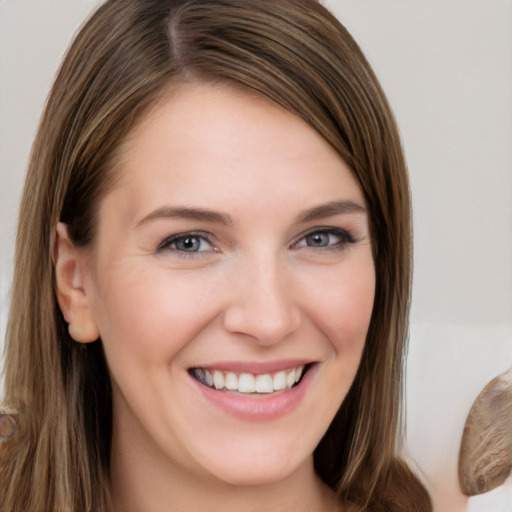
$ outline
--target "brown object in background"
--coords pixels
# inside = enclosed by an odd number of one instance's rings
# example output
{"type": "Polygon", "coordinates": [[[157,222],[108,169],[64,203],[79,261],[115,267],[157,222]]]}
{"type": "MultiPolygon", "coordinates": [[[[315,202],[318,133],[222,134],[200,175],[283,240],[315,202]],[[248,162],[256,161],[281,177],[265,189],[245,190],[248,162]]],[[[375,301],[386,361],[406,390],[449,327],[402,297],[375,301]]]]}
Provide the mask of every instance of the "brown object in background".
{"type": "Polygon", "coordinates": [[[19,435],[20,430],[19,425],[16,419],[17,415],[16,411],[10,408],[0,406],[0,444],[4,442],[10,441],[19,435]]]}
{"type": "Polygon", "coordinates": [[[463,493],[468,496],[472,496],[488,492],[504,483],[512,469],[512,368],[490,381],[477,397],[468,415],[464,429],[460,448],[458,465],[459,483],[463,493]]]}

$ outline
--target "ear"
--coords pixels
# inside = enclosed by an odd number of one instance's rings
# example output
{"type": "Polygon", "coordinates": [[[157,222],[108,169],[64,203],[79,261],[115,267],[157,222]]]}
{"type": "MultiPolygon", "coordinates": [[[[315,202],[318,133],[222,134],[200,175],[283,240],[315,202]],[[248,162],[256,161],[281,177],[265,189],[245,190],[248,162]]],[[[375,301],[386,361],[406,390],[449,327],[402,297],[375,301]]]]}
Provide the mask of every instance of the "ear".
{"type": "Polygon", "coordinates": [[[84,251],[79,249],[73,244],[68,235],[67,226],[60,221],[56,227],[53,249],[55,267],[57,299],[65,320],[68,324],[69,333],[74,340],[81,343],[88,343],[97,340],[99,336],[98,328],[90,307],[90,299],[85,292],[84,283],[86,268],[86,261],[84,251]]]}

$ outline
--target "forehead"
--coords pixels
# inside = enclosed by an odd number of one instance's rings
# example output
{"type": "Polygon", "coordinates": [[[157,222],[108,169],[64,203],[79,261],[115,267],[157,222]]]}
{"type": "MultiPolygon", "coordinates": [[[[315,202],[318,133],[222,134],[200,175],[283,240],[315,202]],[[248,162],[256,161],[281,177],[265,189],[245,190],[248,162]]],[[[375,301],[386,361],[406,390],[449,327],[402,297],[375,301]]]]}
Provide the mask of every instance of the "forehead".
{"type": "Polygon", "coordinates": [[[337,153],[316,131],[297,115],[289,112],[279,105],[259,93],[237,85],[224,82],[215,83],[189,82],[175,84],[163,95],[128,135],[122,148],[126,156],[133,156],[133,149],[148,148],[149,139],[156,140],[155,135],[164,135],[164,130],[168,137],[178,137],[185,152],[187,143],[195,147],[201,145],[204,151],[217,150],[219,142],[232,142],[224,147],[227,156],[230,148],[250,150],[253,146],[259,144],[268,149],[279,149],[282,155],[287,148],[282,146],[283,135],[291,130],[297,142],[307,139],[309,144],[302,146],[298,144],[293,148],[297,158],[311,150],[323,151],[335,158],[339,158],[337,153]],[[239,147],[246,142],[251,146],[239,147]]]}
{"type": "Polygon", "coordinates": [[[227,85],[181,84],[167,93],[132,131],[122,146],[116,167],[119,179],[118,187],[131,197],[127,200],[134,209],[157,202],[193,202],[197,200],[215,207],[229,203],[235,204],[238,196],[240,206],[257,199],[262,204],[278,195],[281,199],[314,202],[317,194],[319,203],[328,200],[340,200],[339,193],[349,195],[352,200],[363,201],[361,191],[350,170],[336,151],[305,121],[260,95],[227,85]]]}

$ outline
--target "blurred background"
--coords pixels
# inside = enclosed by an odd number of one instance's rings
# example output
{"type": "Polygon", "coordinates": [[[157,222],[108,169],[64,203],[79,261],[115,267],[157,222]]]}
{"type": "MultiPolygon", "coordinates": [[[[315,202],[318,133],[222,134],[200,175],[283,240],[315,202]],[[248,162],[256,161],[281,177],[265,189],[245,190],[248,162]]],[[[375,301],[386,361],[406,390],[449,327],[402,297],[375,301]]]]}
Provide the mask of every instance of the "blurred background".
{"type": "MultiPolygon", "coordinates": [[[[512,365],[512,0],[325,0],[325,4],[336,14],[357,40],[378,75],[397,117],[409,166],[414,205],[415,249],[415,270],[407,385],[407,430],[406,451],[430,489],[437,512],[512,512],[512,479],[495,491],[469,499],[462,495],[457,484],[457,457],[464,423],[472,403],[488,381],[512,365]]],[[[51,81],[72,35],[90,11],[98,5],[98,0],[0,0],[0,350],[4,336],[9,300],[17,210],[30,147],[51,81]]]]}

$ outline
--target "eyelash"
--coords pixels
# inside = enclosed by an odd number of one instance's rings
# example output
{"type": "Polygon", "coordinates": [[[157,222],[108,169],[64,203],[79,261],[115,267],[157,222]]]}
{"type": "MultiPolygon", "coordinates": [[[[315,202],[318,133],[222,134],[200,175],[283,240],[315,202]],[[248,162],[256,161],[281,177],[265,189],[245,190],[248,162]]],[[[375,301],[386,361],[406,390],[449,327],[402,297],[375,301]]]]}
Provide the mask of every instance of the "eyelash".
{"type": "Polygon", "coordinates": [[[191,257],[196,257],[205,251],[190,251],[181,250],[177,248],[172,246],[188,239],[201,241],[201,243],[205,242],[211,246],[214,246],[207,235],[203,233],[188,232],[184,233],[170,236],[164,240],[158,245],[157,252],[162,252],[168,250],[172,251],[180,257],[186,258],[191,257]]]}
{"type": "Polygon", "coordinates": [[[348,245],[356,243],[357,240],[345,229],[329,227],[317,227],[301,236],[297,241],[292,244],[291,248],[305,247],[316,250],[321,250],[340,251],[345,249],[348,245]],[[325,235],[323,234],[333,236],[339,238],[338,242],[324,246],[300,245],[301,243],[306,241],[306,239],[315,235],[325,235]]]}
{"type": "MultiPolygon", "coordinates": [[[[300,236],[300,238],[289,246],[293,249],[297,249],[302,247],[317,250],[340,251],[346,249],[347,245],[356,243],[356,241],[350,233],[344,229],[329,227],[318,227],[300,236]],[[308,245],[306,239],[315,235],[323,235],[326,234],[340,239],[335,243],[323,246],[308,245]],[[303,242],[306,242],[306,245],[299,245],[303,242]]],[[[180,257],[184,258],[197,257],[206,251],[189,251],[178,249],[175,245],[188,239],[198,241],[201,243],[206,242],[208,245],[213,246],[209,236],[204,233],[187,232],[181,234],[173,235],[165,239],[158,245],[157,252],[161,252],[170,250],[180,257]]],[[[214,249],[215,253],[218,250],[214,249]]]]}

